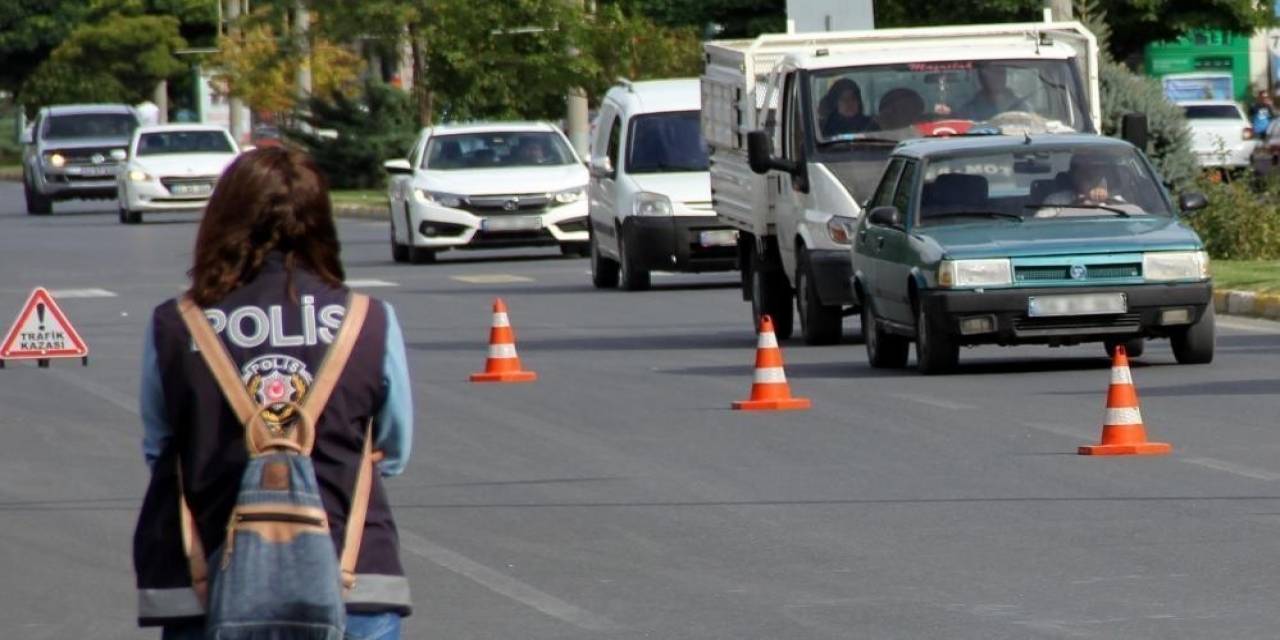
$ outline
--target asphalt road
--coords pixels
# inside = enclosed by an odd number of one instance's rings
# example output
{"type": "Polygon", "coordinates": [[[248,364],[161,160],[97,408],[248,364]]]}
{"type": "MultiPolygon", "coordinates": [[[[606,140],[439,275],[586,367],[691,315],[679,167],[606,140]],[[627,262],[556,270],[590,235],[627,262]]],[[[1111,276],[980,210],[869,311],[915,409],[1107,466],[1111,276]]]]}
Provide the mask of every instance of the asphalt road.
{"type": "MultiPolygon", "coordinates": [[[[1177,366],[1166,344],[1154,343],[1132,369],[1150,436],[1174,444],[1171,457],[1105,459],[1073,454],[1099,436],[1110,365],[1100,346],[964,350],[960,374],[931,378],[869,369],[852,320],[844,344],[825,348],[783,343],[791,389],[814,402],[810,412],[744,413],[728,409],[750,389],[755,339],[731,274],[656,276],[650,293],[598,292],[589,286],[586,261],[543,250],[449,255],[438,265],[401,266],[390,263],[385,222],[344,221],[341,227],[348,278],[396,305],[407,338],[418,412],[415,455],[405,474],[389,482],[417,607],[404,637],[457,640],[736,639],[1274,638],[1280,625],[1280,378],[1280,324],[1221,318],[1217,361],[1208,366],[1177,366]],[[491,302],[507,301],[525,366],[541,375],[533,384],[486,386],[466,382],[484,363],[491,302]]],[[[158,216],[137,227],[121,226],[108,205],[57,205],[52,217],[28,217],[17,184],[0,183],[0,323],[6,328],[33,286],[49,287],[91,348],[90,363],[9,363],[0,378],[0,638],[156,638],[135,627],[130,538],[146,478],[135,398],[143,328],[152,307],[182,289],[196,226],[191,215],[158,216]]]]}

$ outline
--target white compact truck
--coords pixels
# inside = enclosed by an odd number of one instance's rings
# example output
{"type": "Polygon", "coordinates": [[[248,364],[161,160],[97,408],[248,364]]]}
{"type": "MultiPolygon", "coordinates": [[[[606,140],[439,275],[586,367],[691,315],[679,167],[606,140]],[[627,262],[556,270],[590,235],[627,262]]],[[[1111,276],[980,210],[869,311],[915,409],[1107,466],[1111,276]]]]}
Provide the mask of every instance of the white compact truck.
{"type": "Polygon", "coordinates": [[[1096,38],[1079,22],[1048,22],[767,35],[752,39],[705,42],[706,67],[702,80],[702,128],[711,150],[712,203],[718,217],[737,230],[743,298],[752,302],[753,323],[764,313],[772,316],[778,337],[790,337],[793,325],[792,298],[798,309],[803,337],[808,344],[836,343],[841,337],[843,317],[858,313],[850,285],[849,238],[894,146],[906,139],[938,135],[1096,133],[1101,129],[1096,38]]]}

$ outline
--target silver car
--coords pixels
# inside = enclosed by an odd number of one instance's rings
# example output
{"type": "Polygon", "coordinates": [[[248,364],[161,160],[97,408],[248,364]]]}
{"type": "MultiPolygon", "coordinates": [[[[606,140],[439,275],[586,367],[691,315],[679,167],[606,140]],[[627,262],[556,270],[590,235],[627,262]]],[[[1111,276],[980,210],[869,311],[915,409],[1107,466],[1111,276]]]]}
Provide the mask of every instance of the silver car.
{"type": "Polygon", "coordinates": [[[43,215],[52,213],[52,203],[57,200],[76,199],[114,199],[116,195],[116,174],[127,158],[127,150],[132,133],[140,124],[137,113],[130,106],[119,104],[53,105],[42,108],[31,126],[23,134],[23,181],[28,214],[43,215]]]}

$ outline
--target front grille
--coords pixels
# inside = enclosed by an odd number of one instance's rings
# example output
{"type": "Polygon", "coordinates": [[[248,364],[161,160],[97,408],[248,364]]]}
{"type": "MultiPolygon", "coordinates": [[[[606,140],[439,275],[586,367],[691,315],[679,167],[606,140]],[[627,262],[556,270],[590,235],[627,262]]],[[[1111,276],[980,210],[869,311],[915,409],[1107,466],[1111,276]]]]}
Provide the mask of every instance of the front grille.
{"type": "Polygon", "coordinates": [[[1094,316],[1075,316],[1040,318],[1021,317],[1013,320],[1014,332],[1021,336],[1042,335],[1050,335],[1060,333],[1135,333],[1141,330],[1141,316],[1137,313],[1127,313],[1123,314],[1094,316]]]}
{"type": "Polygon", "coordinates": [[[551,202],[551,197],[545,193],[535,194],[517,194],[470,196],[463,199],[459,208],[478,215],[493,215],[514,214],[526,215],[544,212],[551,202]]]}
{"type": "Polygon", "coordinates": [[[1014,266],[1014,277],[1015,283],[1071,282],[1076,283],[1138,278],[1142,276],[1141,263],[1121,264],[1086,265],[1087,273],[1085,277],[1078,280],[1072,278],[1070,273],[1071,265],[1025,266],[1014,266]]]}
{"type": "Polygon", "coordinates": [[[66,160],[66,166],[79,165],[91,166],[112,165],[118,164],[110,155],[113,149],[123,149],[123,145],[118,147],[84,148],[54,150],[46,152],[46,157],[55,153],[62,155],[66,160]],[[97,162],[93,161],[96,156],[100,158],[97,162]]]}

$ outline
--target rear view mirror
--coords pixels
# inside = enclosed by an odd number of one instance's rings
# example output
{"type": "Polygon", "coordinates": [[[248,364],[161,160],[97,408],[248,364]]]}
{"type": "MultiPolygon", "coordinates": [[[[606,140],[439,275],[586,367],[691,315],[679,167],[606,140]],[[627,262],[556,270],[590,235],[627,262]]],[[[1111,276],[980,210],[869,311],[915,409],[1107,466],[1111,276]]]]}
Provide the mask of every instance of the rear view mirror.
{"type": "Polygon", "coordinates": [[[407,175],[412,173],[412,168],[408,160],[404,159],[396,159],[385,161],[383,165],[385,170],[391,174],[407,175]]]}
{"type": "Polygon", "coordinates": [[[1014,161],[1013,170],[1015,174],[1044,174],[1049,173],[1054,169],[1050,163],[1032,159],[1014,161]]]}
{"type": "Polygon", "coordinates": [[[1199,192],[1185,192],[1179,195],[1179,205],[1182,212],[1189,213],[1204,209],[1208,204],[1208,200],[1206,196],[1199,192]]]}
{"type": "Polygon", "coordinates": [[[895,206],[881,206],[872,209],[868,215],[868,222],[874,225],[892,227],[902,227],[902,213],[895,206]]]}

